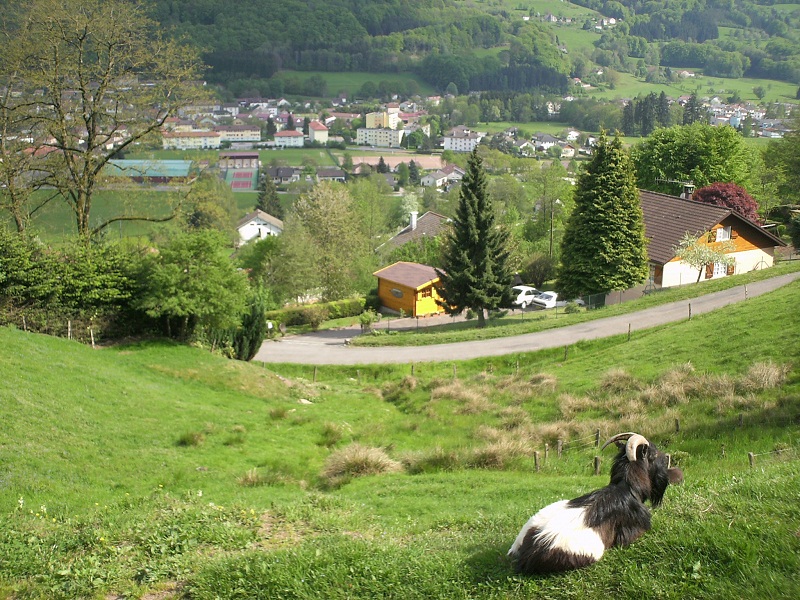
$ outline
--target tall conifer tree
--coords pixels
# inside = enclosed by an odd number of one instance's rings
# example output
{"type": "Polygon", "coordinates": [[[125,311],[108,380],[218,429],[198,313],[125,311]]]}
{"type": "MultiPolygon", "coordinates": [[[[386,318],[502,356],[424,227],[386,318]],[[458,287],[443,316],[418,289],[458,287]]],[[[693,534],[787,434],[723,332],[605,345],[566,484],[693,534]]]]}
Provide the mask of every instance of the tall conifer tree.
{"type": "Polygon", "coordinates": [[[285,213],[279,199],[276,187],[271,177],[266,173],[262,174],[260,184],[258,190],[258,195],[255,208],[263,211],[279,219],[283,219],[285,213]]]}
{"type": "Polygon", "coordinates": [[[460,187],[459,202],[451,231],[445,245],[443,271],[438,271],[442,285],[440,292],[443,299],[441,304],[448,314],[458,314],[467,308],[477,312],[479,327],[486,327],[485,311],[510,305],[512,274],[509,259],[508,232],[496,224],[491,199],[488,193],[486,176],[481,159],[474,150],[469,158],[467,168],[460,187]]]}
{"type": "Polygon", "coordinates": [[[610,291],[624,290],[643,282],[648,274],[646,243],[642,211],[632,163],[618,136],[610,143],[604,132],[594,147],[592,160],[577,181],[574,197],[575,206],[566,227],[562,243],[562,262],[557,284],[560,294],[568,298],[589,294],[606,293],[610,291]]]}

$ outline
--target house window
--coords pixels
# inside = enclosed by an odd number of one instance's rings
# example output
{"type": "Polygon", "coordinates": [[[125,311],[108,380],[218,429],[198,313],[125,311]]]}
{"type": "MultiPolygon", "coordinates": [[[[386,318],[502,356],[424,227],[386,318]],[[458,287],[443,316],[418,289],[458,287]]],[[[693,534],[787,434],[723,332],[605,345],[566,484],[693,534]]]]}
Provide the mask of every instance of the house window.
{"type": "Polygon", "coordinates": [[[727,241],[731,239],[731,227],[729,226],[727,227],[722,227],[718,228],[716,236],[716,241],[719,242],[727,241]]]}
{"type": "Polygon", "coordinates": [[[432,295],[432,288],[427,288],[420,291],[420,298],[430,298],[432,295]]]}
{"type": "Polygon", "coordinates": [[[403,298],[403,291],[397,288],[393,288],[389,291],[394,297],[399,298],[403,298]]]}
{"type": "Polygon", "coordinates": [[[713,277],[722,277],[727,275],[728,270],[728,266],[724,263],[715,263],[714,266],[713,277]]]}

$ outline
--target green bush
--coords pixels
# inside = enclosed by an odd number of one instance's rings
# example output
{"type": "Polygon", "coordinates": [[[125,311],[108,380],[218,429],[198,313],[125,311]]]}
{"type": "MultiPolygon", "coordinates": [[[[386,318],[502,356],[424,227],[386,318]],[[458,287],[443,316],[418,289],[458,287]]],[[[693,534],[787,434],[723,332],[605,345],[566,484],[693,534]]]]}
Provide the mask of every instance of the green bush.
{"type": "MultiPolygon", "coordinates": [[[[289,326],[314,325],[310,319],[316,320],[318,316],[315,311],[324,310],[325,316],[323,320],[343,318],[358,316],[364,311],[365,303],[364,298],[352,298],[326,303],[317,303],[309,305],[294,306],[267,312],[266,319],[289,326]],[[315,307],[312,311],[308,311],[311,307],[315,307]]],[[[321,320],[317,325],[321,324],[321,320]]]]}

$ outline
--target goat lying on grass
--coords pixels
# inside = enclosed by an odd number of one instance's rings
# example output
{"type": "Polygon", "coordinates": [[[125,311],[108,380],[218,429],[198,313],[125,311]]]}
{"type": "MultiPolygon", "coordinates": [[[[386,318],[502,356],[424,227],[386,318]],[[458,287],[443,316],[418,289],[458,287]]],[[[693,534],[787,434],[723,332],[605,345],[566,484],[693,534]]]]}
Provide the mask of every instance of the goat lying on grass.
{"type": "Polygon", "coordinates": [[[651,528],[650,512],[644,503],[649,500],[654,508],[660,504],[668,484],[680,483],[683,479],[682,470],[668,467],[668,457],[641,435],[630,432],[615,435],[604,444],[603,448],[615,442],[620,450],[612,464],[610,484],[605,487],[575,499],[556,502],[540,510],[523,527],[507,554],[514,561],[517,572],[528,574],[540,574],[580,568],[596,563],[608,547],[629,545],[651,528]]]}

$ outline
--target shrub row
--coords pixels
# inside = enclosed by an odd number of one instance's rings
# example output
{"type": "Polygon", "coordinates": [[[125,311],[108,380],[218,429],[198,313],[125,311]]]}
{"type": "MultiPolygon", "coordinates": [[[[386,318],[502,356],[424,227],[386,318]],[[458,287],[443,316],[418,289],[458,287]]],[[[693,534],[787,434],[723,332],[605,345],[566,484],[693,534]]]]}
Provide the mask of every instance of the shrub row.
{"type": "Polygon", "coordinates": [[[308,305],[294,306],[267,312],[266,319],[290,326],[310,325],[319,324],[321,313],[324,320],[350,317],[359,315],[364,311],[365,303],[364,298],[352,298],[326,303],[319,303],[308,305]]]}

